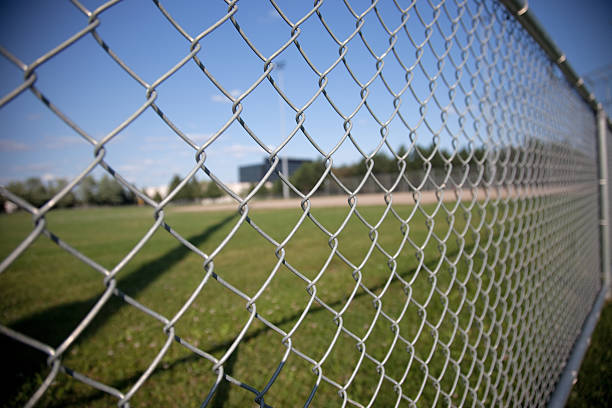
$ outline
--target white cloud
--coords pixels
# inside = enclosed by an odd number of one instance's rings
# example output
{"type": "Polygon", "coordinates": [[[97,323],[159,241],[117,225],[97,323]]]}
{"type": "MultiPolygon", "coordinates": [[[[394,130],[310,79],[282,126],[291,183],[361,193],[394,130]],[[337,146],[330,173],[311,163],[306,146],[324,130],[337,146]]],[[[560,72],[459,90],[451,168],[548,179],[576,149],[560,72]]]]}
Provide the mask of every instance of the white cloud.
{"type": "Polygon", "coordinates": [[[258,21],[261,22],[270,22],[274,20],[278,20],[282,19],[281,15],[274,9],[269,9],[267,13],[264,15],[258,17],[258,21]]]}
{"type": "Polygon", "coordinates": [[[208,140],[212,135],[212,133],[187,133],[186,135],[193,141],[198,143],[202,143],[208,140]]]}
{"type": "Polygon", "coordinates": [[[139,173],[145,170],[146,168],[147,167],[139,164],[123,164],[125,165],[120,165],[116,168],[119,172],[132,173],[139,173]]]}
{"type": "MultiPolygon", "coordinates": [[[[73,136],[45,137],[39,146],[48,149],[60,149],[70,145],[86,143],[80,136],[76,135],[73,136]]],[[[33,147],[25,144],[21,142],[9,139],[0,139],[0,151],[6,152],[25,151],[32,150],[33,147]]]]}
{"type": "Polygon", "coordinates": [[[211,101],[218,103],[231,103],[231,102],[228,98],[221,94],[213,94],[211,97],[211,101]]]}
{"type": "Polygon", "coordinates": [[[42,181],[45,182],[49,182],[54,180],[58,177],[51,173],[44,173],[41,177],[42,181]]]}
{"type": "Polygon", "coordinates": [[[266,152],[258,146],[249,145],[233,144],[232,145],[224,147],[221,151],[226,154],[233,158],[238,159],[242,158],[252,153],[259,153],[261,154],[266,152]]]}
{"type": "Polygon", "coordinates": [[[187,146],[180,138],[179,136],[173,135],[168,135],[164,136],[148,136],[143,138],[144,143],[140,143],[137,148],[140,151],[147,152],[147,154],[154,152],[168,152],[181,150],[183,148],[182,144],[187,146]]]}
{"type": "MultiPolygon", "coordinates": [[[[232,101],[222,94],[215,94],[211,95],[211,101],[212,101],[216,103],[226,103],[231,105],[232,101]]],[[[238,89],[234,89],[230,91],[230,94],[235,98],[241,95],[242,91],[238,89]]]]}
{"type": "Polygon", "coordinates": [[[76,135],[72,136],[64,136],[49,138],[45,138],[45,142],[44,147],[48,149],[60,149],[70,145],[78,144],[82,143],[86,143],[84,139],[83,140],[81,136],[76,135]]]}
{"type": "Polygon", "coordinates": [[[149,158],[146,158],[135,163],[128,163],[119,165],[115,168],[121,173],[125,173],[131,175],[140,175],[152,171],[155,167],[163,163],[165,169],[167,160],[166,158],[157,160],[149,158]]]}
{"type": "MultiPolygon", "coordinates": [[[[149,136],[144,138],[145,143],[141,146],[141,150],[164,150],[178,147],[181,148],[187,146],[183,140],[177,135],[172,135],[168,136],[149,136]]],[[[193,141],[197,143],[202,143],[208,140],[214,133],[188,132],[184,134],[193,141]]]]}
{"type": "Polygon", "coordinates": [[[448,114],[458,114],[455,108],[451,105],[450,105],[445,108],[447,109],[445,109],[448,114]]]}
{"type": "Polygon", "coordinates": [[[0,151],[4,152],[8,152],[23,151],[30,150],[30,146],[29,146],[25,144],[14,140],[6,139],[0,139],[0,151]]]}
{"type": "Polygon", "coordinates": [[[268,14],[268,17],[274,19],[279,19],[283,18],[281,16],[276,9],[270,9],[267,14],[268,14]]]}
{"type": "Polygon", "coordinates": [[[165,143],[170,142],[174,139],[173,138],[168,136],[146,136],[144,139],[145,143],[165,143]]]}
{"type": "Polygon", "coordinates": [[[12,170],[19,172],[21,171],[30,172],[34,172],[47,171],[53,169],[53,164],[48,162],[34,162],[36,163],[31,163],[23,165],[17,165],[12,167],[12,170]]]}

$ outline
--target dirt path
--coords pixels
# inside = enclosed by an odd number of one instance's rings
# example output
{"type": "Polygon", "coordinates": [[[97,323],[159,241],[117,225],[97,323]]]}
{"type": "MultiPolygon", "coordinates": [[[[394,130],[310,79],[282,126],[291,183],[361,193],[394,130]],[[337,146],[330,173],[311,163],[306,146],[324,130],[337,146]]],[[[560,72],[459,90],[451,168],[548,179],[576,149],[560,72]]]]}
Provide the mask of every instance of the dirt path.
{"type": "MultiPolygon", "coordinates": [[[[392,195],[393,204],[413,205],[418,199],[421,204],[427,204],[439,201],[434,191],[425,191],[420,193],[420,199],[415,194],[408,192],[397,192],[392,195]]],[[[254,209],[274,209],[301,208],[301,199],[291,198],[293,199],[280,199],[254,200],[249,203],[249,208],[254,209]]],[[[237,203],[233,202],[216,203],[175,207],[173,211],[184,212],[220,211],[237,209],[237,203]]],[[[347,206],[347,195],[339,196],[319,196],[311,198],[311,206],[315,208],[332,207],[340,207],[347,206]]],[[[358,194],[357,199],[358,205],[365,206],[385,205],[384,194],[358,194]]],[[[455,201],[457,197],[452,190],[448,190],[443,192],[442,201],[455,201]]],[[[473,197],[471,192],[464,189],[461,193],[461,198],[467,201],[471,201],[473,197]]],[[[485,198],[485,190],[478,190],[477,199],[481,200],[485,198]]]]}
{"type": "MultiPolygon", "coordinates": [[[[506,190],[496,191],[492,189],[488,190],[489,199],[494,200],[500,198],[505,198],[510,195],[523,198],[538,196],[577,192],[584,189],[584,185],[567,185],[560,187],[532,187],[528,190],[524,189],[519,194],[517,189],[512,195],[506,190]]],[[[392,196],[393,204],[406,205],[413,205],[418,200],[422,204],[428,204],[437,202],[438,198],[435,191],[423,191],[418,198],[416,194],[409,192],[395,192],[392,196]]],[[[294,198],[290,199],[251,200],[249,204],[249,209],[276,209],[301,208],[301,199],[294,198]]],[[[197,205],[175,206],[172,211],[181,212],[223,211],[236,210],[239,205],[234,201],[221,202],[197,205]]],[[[310,199],[312,208],[337,207],[343,207],[348,205],[346,195],[339,195],[335,196],[317,196],[310,199]]],[[[357,200],[359,206],[368,206],[385,205],[384,194],[357,194],[357,200]]],[[[445,202],[456,201],[458,197],[453,190],[443,190],[440,198],[445,202]]],[[[457,193],[463,201],[473,201],[473,191],[465,189],[457,193]]],[[[488,194],[486,189],[478,189],[476,200],[484,200],[488,194]]]]}

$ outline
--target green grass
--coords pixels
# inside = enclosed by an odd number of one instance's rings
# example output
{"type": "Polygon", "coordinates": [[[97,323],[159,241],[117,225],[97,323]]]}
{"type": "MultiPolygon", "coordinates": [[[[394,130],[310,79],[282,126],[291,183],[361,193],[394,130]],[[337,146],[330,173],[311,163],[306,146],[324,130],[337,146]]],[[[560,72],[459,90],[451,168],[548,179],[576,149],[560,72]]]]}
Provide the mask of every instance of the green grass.
{"type": "MultiPolygon", "coordinates": [[[[478,398],[491,404],[491,387],[504,396],[503,382],[494,382],[501,372],[518,381],[502,346],[517,339],[514,329],[530,311],[521,309],[510,312],[492,310],[489,305],[516,285],[521,276],[504,276],[504,261],[519,249],[515,228],[498,221],[490,205],[485,211],[457,209],[454,217],[432,205],[416,210],[408,206],[396,208],[402,217],[409,218],[408,241],[396,260],[396,276],[390,282],[391,269],[379,248],[365,259],[372,242],[364,225],[354,214],[338,237],[338,248],[353,265],[363,264],[361,271],[362,283],[377,296],[383,292],[382,312],[394,319],[404,314],[398,326],[401,336],[414,344],[411,348],[397,340],[389,322],[380,316],[370,294],[359,288],[343,318],[343,327],[360,337],[370,333],[364,345],[369,355],[381,362],[392,349],[384,373],[395,380],[404,377],[403,392],[420,405],[447,405],[437,386],[456,404],[478,398]],[[479,245],[470,229],[484,222],[491,226],[481,228],[479,245]],[[494,281],[501,292],[481,295],[494,281]],[[422,326],[424,316],[439,327],[422,326]],[[483,371],[492,371],[491,380],[481,380],[483,371]],[[433,223],[427,222],[424,212],[435,215],[433,223]],[[446,366],[447,352],[456,363],[446,366]],[[398,277],[411,283],[406,289],[398,277]],[[471,316],[480,316],[480,328],[471,316]],[[492,241],[502,250],[493,250],[492,241]],[[438,292],[447,292],[445,301],[438,292]],[[500,348],[488,347],[499,342],[500,348]]],[[[104,289],[102,274],[62,250],[48,238],[42,237],[0,277],[0,323],[57,347],[98,300],[104,289]]],[[[65,366],[127,393],[166,342],[163,324],[114,296],[62,359],[65,366]]],[[[119,289],[167,318],[175,314],[204,277],[203,260],[185,247],[161,228],[116,277],[119,289]]],[[[152,210],[137,208],[98,208],[51,212],[47,218],[50,231],[110,271],[124,257],[153,224],[152,210]]],[[[245,301],[212,278],[175,328],[178,336],[220,359],[250,317],[245,301]]],[[[131,400],[131,406],[200,406],[214,382],[213,365],[174,341],[158,368],[131,400]]],[[[258,291],[276,265],[275,247],[249,225],[245,224],[214,260],[214,273],[250,297],[258,291]]],[[[227,374],[261,391],[278,366],[285,350],[280,335],[255,319],[242,342],[224,366],[227,374]]],[[[22,406],[46,374],[46,355],[0,335],[0,348],[3,352],[1,405],[22,406]]],[[[259,314],[286,332],[294,327],[310,298],[304,281],[282,265],[255,305],[259,314]]],[[[171,227],[206,254],[214,250],[239,220],[235,213],[186,213],[170,208],[166,220],[171,227]]],[[[327,236],[307,218],[285,247],[287,262],[309,279],[315,279],[330,253],[327,236]]],[[[305,402],[317,381],[310,363],[292,353],[264,400],[273,407],[298,406],[305,402]]],[[[316,302],[291,339],[294,347],[317,361],[323,357],[338,329],[332,313],[316,302]]],[[[116,405],[117,400],[60,373],[39,406],[56,407],[116,405]]],[[[352,269],[336,255],[317,284],[317,296],[335,311],[341,311],[356,285],[352,269]]],[[[328,378],[342,385],[350,378],[361,355],[353,338],[342,332],[321,369],[328,378]]],[[[250,219],[279,242],[285,239],[303,212],[296,210],[253,211],[250,219]]],[[[382,376],[373,362],[366,357],[347,391],[350,399],[367,406],[382,376]]],[[[0,218],[0,259],[5,257],[32,229],[29,215],[21,213],[0,218]]],[[[210,407],[254,406],[254,394],[224,380],[219,387],[210,407]]],[[[389,213],[378,229],[377,243],[388,253],[396,253],[403,237],[402,224],[389,213]]],[[[347,208],[313,209],[313,214],[328,231],[335,231],[349,213],[347,208]]],[[[315,394],[312,407],[340,406],[336,388],[323,381],[315,394]]],[[[397,398],[392,382],[383,378],[374,406],[393,406],[397,398]]],[[[385,209],[365,206],[359,214],[372,224],[378,222],[385,209]]]]}
{"type": "Polygon", "coordinates": [[[609,407],[612,400],[612,350],[610,346],[612,343],[612,302],[608,302],[603,309],[598,323],[591,339],[591,343],[583,361],[580,369],[577,382],[574,386],[570,394],[567,406],[568,408],[597,407],[609,407]]]}

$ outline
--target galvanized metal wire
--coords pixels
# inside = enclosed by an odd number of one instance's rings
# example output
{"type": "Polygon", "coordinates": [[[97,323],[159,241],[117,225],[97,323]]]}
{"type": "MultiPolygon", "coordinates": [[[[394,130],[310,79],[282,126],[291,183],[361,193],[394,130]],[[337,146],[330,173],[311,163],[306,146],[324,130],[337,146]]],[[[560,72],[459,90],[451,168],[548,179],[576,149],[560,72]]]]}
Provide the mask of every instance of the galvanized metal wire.
{"type": "Polygon", "coordinates": [[[29,92],[90,145],[92,157],[87,167],[44,205],[37,207],[1,186],[0,194],[32,215],[32,232],[0,263],[0,273],[9,275],[16,258],[27,256],[34,239],[45,237],[98,273],[103,291],[87,315],[60,344],[46,344],[0,322],[0,333],[48,355],[48,371],[25,406],[35,406],[56,378],[64,375],[114,397],[122,408],[144,387],[172,345],[180,345],[209,366],[213,385],[203,394],[202,406],[208,406],[222,382],[237,385],[236,392],[249,393],[254,403],[265,407],[289,358],[300,358],[310,367],[314,385],[306,398],[291,405],[310,405],[323,383],[335,389],[336,398],[324,402],[324,406],[374,406],[392,391],[395,406],[454,405],[545,406],[601,286],[596,124],[595,115],[540,48],[501,4],[490,0],[404,1],[373,1],[363,8],[348,1],[332,4],[344,10],[355,29],[347,36],[339,37],[321,0],[297,20],[274,0],[269,1],[287,28],[282,45],[271,54],[264,53],[239,23],[248,16],[239,13],[242,2],[226,0],[227,12],[212,24],[191,32],[158,0],[152,2],[169,25],[184,38],[184,56],[152,82],[148,82],[118,55],[100,32],[105,15],[118,1],[109,1],[92,10],[75,0],[71,1],[82,15],[81,29],[30,63],[1,47],[2,57],[23,71],[23,81],[0,98],[0,110],[29,92]],[[153,223],[129,253],[112,268],[106,268],[51,231],[45,216],[93,170],[101,168],[152,209],[153,223]],[[88,37],[132,80],[142,88],[142,104],[100,139],[88,133],[39,87],[39,69],[88,37]],[[165,340],[144,372],[123,390],[64,366],[64,357],[113,297],[160,322],[165,340]],[[152,200],[105,160],[114,140],[145,112],[153,112],[193,152],[193,165],[180,184],[159,202],[152,200]],[[174,314],[163,314],[124,293],[117,279],[156,231],[165,231],[202,259],[203,277],[190,296],[174,314]],[[167,223],[166,207],[193,177],[204,173],[232,198],[238,218],[228,234],[212,251],[204,252],[167,223]],[[201,80],[214,85],[232,105],[222,127],[200,144],[163,112],[157,101],[163,84],[190,64],[201,71],[201,80]],[[176,326],[213,279],[237,302],[243,302],[245,323],[220,357],[189,342],[176,326]],[[249,194],[243,195],[227,186],[207,164],[213,143],[225,137],[228,127],[238,124],[266,154],[272,167],[249,194]],[[215,261],[240,230],[246,226],[268,242],[277,261],[256,293],[247,293],[224,279],[224,271],[215,268],[215,261]],[[247,89],[236,95],[208,69],[202,42],[221,28],[231,27],[260,61],[261,71],[247,89]],[[258,225],[252,216],[252,199],[274,172],[300,200],[301,215],[284,238],[258,225]],[[278,350],[279,363],[259,388],[227,373],[226,365],[257,321],[273,333],[269,347],[278,350]],[[244,119],[244,102],[257,88],[271,86],[296,117],[280,144],[269,147],[244,119]],[[286,272],[298,278],[309,300],[289,329],[265,317],[257,302],[277,275],[286,272]],[[326,168],[311,191],[300,191],[283,172],[280,157],[292,138],[308,140],[326,168]],[[291,264],[290,240],[307,225],[315,225],[329,250],[315,275],[291,264]],[[289,91],[279,85],[278,62],[288,59],[289,50],[298,52],[290,64],[303,64],[313,73],[311,97],[303,105],[291,99],[289,91]],[[300,350],[293,340],[315,308],[321,309],[335,329],[333,335],[316,355],[300,350]],[[336,229],[331,229],[313,213],[312,200],[328,182],[346,199],[346,214],[336,229]],[[345,131],[330,148],[322,147],[322,135],[309,128],[308,116],[315,101],[323,101],[337,114],[335,121],[345,131]],[[348,269],[353,288],[342,304],[330,304],[319,294],[331,262],[340,262],[348,269]],[[327,66],[317,65],[299,38],[315,25],[326,32],[338,51],[338,58],[327,66]],[[336,352],[340,338],[350,338],[359,355],[349,376],[341,380],[328,375],[327,359],[336,352]],[[360,182],[349,186],[334,171],[338,149],[350,147],[368,168],[360,182]],[[358,264],[341,249],[350,243],[342,234],[349,221],[359,220],[370,245],[358,264]],[[371,300],[372,316],[364,333],[354,332],[343,322],[360,292],[371,300]],[[384,211],[376,223],[364,216],[359,201],[365,184],[377,186],[384,211]],[[351,110],[341,105],[329,86],[338,71],[350,76],[356,96],[351,110]],[[374,148],[363,147],[355,134],[359,115],[366,115],[380,127],[374,148]],[[395,219],[402,233],[394,252],[381,244],[381,224],[395,219]],[[382,151],[392,155],[398,164],[392,179],[374,174],[376,155],[382,151]],[[367,364],[376,368],[366,400],[350,385],[367,364]],[[392,339],[383,355],[371,352],[374,326],[383,324],[392,339]],[[386,270],[385,286],[375,289],[365,282],[374,261],[386,270]],[[393,203],[396,191],[410,191],[414,211],[407,215],[393,203]],[[370,93],[375,84],[386,89],[387,116],[382,115],[370,93]],[[428,233],[424,242],[416,242],[410,234],[418,215],[424,217],[428,233]],[[411,275],[398,273],[399,258],[409,253],[418,265],[411,275]],[[346,53],[354,47],[364,47],[370,55],[356,67],[346,53]],[[405,164],[410,156],[422,161],[423,175],[415,180],[405,164]],[[367,36],[371,27],[384,31],[388,45],[382,49],[367,36]],[[399,88],[384,64],[401,66],[403,82],[399,88]],[[407,358],[401,374],[389,368],[399,352],[407,358]],[[405,327],[407,309],[419,314],[418,327],[405,327]],[[386,306],[391,299],[404,305],[400,313],[391,313],[386,306]],[[429,293],[416,293],[419,280],[430,281],[429,293]],[[401,154],[391,140],[396,136],[409,148],[401,154]],[[433,210],[426,206],[427,191],[433,191],[433,210]],[[432,168],[433,159],[443,160],[442,170],[432,168]],[[431,347],[424,353],[423,338],[431,338],[431,347]],[[427,259],[432,246],[438,250],[433,261],[427,259]],[[363,77],[360,66],[368,67],[371,76],[363,77]],[[434,148],[426,154],[421,148],[427,144],[434,148]],[[401,296],[391,286],[402,288],[401,296]]]}

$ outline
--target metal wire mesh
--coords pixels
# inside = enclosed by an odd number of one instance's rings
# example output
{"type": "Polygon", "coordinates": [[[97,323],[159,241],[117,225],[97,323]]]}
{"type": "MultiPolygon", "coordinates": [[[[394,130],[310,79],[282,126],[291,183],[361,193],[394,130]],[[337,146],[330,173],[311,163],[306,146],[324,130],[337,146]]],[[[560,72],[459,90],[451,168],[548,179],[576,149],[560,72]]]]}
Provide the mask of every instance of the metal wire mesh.
{"type": "MultiPolygon", "coordinates": [[[[165,73],[148,82],[127,64],[101,33],[105,15],[118,1],[110,1],[92,10],[75,0],[73,4],[82,15],[80,30],[28,64],[3,47],[2,56],[23,72],[23,81],[0,99],[3,110],[29,92],[90,145],[93,157],[86,168],[40,209],[1,186],[0,194],[34,216],[31,232],[0,264],[0,272],[7,276],[18,257],[26,257],[33,242],[43,235],[97,274],[104,290],[79,324],[58,344],[46,344],[1,322],[0,333],[47,355],[48,368],[26,405],[34,406],[59,376],[67,375],[80,383],[115,397],[121,407],[145,390],[172,346],[188,351],[206,368],[209,384],[200,392],[203,407],[209,405],[222,384],[232,383],[232,391],[261,406],[309,405],[314,401],[323,406],[399,406],[460,405],[545,406],[601,286],[595,117],[589,107],[565,81],[539,47],[499,3],[492,1],[376,1],[366,4],[317,2],[300,16],[271,0],[275,14],[286,23],[280,47],[266,54],[243,27],[250,15],[241,13],[241,1],[226,1],[226,11],[212,24],[189,30],[159,1],[152,2],[171,27],[184,38],[184,55],[165,73]],[[46,218],[49,212],[93,170],[101,168],[152,208],[153,222],[130,252],[110,268],[54,233],[46,218]],[[38,84],[40,68],[91,36],[107,57],[141,88],[145,101],[108,134],[96,138],[63,112],[38,84]],[[119,387],[65,366],[65,357],[81,339],[113,298],[155,320],[165,339],[140,375],[119,387]],[[180,184],[159,202],[152,200],[104,159],[135,121],[146,112],[153,112],[194,155],[193,165],[180,184]],[[157,231],[164,231],[202,260],[203,276],[179,309],[169,314],[124,293],[118,282],[127,266],[157,231]],[[232,198],[237,217],[227,235],[207,252],[167,222],[167,206],[192,177],[205,174],[232,198]],[[231,111],[214,134],[200,144],[161,110],[162,86],[188,66],[198,67],[202,81],[213,84],[231,104],[231,111]],[[229,126],[240,126],[271,162],[271,171],[247,194],[241,195],[223,182],[208,165],[215,141],[223,139],[229,126]],[[178,326],[212,282],[229,302],[243,304],[241,329],[216,353],[190,341],[178,326]],[[204,44],[221,29],[239,36],[262,67],[246,90],[236,95],[209,70],[204,44]],[[229,271],[215,268],[215,261],[224,256],[257,257],[246,248],[239,255],[226,249],[245,227],[266,243],[276,262],[251,292],[225,278],[229,271]],[[257,223],[252,208],[253,198],[274,172],[299,200],[300,217],[282,234],[257,223]],[[296,119],[272,148],[248,125],[248,98],[263,87],[276,93],[296,119]],[[295,138],[309,142],[324,166],[316,184],[308,191],[301,191],[282,170],[280,155],[295,138]],[[249,333],[258,324],[269,335],[261,354],[277,360],[267,370],[258,368],[256,382],[241,378],[227,369],[238,348],[249,342],[249,333]],[[290,323],[274,320],[261,299],[282,275],[295,277],[291,284],[307,296],[290,323]],[[316,214],[316,198],[326,183],[344,198],[344,209],[333,228],[316,214]],[[357,185],[347,186],[336,173],[335,157],[346,148],[364,160],[366,172],[357,185]],[[280,85],[278,61],[287,61],[311,71],[302,81],[310,88],[309,97],[300,102],[291,97],[294,84],[280,85]],[[313,59],[300,40],[310,30],[325,31],[338,57],[327,65],[313,59]],[[309,247],[292,247],[293,239],[306,229],[314,245],[329,246],[313,273],[292,262],[297,253],[308,253],[309,247]],[[311,126],[310,118],[317,116],[316,104],[323,104],[334,111],[336,132],[325,133],[311,126]],[[363,185],[376,185],[381,212],[371,218],[360,201],[363,185]],[[398,168],[391,179],[375,174],[376,154],[383,152],[393,156],[398,168]],[[341,8],[353,28],[344,36],[335,31],[329,8],[341,8]],[[281,381],[295,360],[311,375],[311,383],[281,381]],[[339,72],[351,78],[350,105],[333,84],[339,72]],[[379,132],[365,141],[358,136],[361,116],[377,124],[379,132]],[[326,276],[340,273],[350,290],[326,287],[326,276]],[[416,180],[407,167],[408,160],[419,161],[423,171],[416,180]],[[359,256],[352,256],[350,248],[360,237],[368,242],[359,256]],[[298,336],[317,336],[316,347],[301,348],[298,336]],[[368,36],[373,29],[383,32],[384,45],[368,36]],[[308,321],[316,313],[327,326],[325,330],[308,321]],[[359,47],[363,52],[358,64],[347,55],[359,47]],[[283,389],[289,389],[288,400],[274,400],[283,389]],[[423,236],[412,233],[420,224],[426,232],[423,236]],[[433,169],[434,160],[443,161],[441,168],[433,169]],[[349,361],[344,347],[354,350],[349,361]],[[397,140],[408,148],[399,152],[397,140]],[[339,376],[339,366],[350,367],[339,376]],[[350,223],[362,226],[351,231],[350,223]]],[[[221,328],[213,328],[210,338],[222,341],[221,328]]],[[[229,70],[237,61],[224,61],[229,70]]]]}

